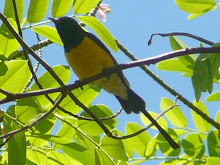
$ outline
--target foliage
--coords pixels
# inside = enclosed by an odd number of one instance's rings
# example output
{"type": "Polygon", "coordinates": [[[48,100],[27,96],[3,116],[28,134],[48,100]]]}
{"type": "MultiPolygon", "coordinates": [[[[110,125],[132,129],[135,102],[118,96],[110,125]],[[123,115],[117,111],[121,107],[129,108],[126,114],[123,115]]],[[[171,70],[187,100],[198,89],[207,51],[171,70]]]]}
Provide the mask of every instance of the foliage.
{"type": "MultiPolygon", "coordinates": [[[[69,95],[63,98],[65,91],[63,91],[33,95],[34,92],[45,91],[42,89],[57,89],[62,86],[61,79],[64,85],[69,83],[71,75],[70,68],[62,65],[51,67],[47,65],[45,61],[36,60],[45,67],[45,73],[41,76],[37,76],[38,82],[32,82],[32,77],[35,71],[31,66],[34,62],[33,58],[28,59],[20,50],[24,45],[20,45],[15,36],[3,22],[0,28],[0,101],[6,103],[12,101],[5,110],[1,109],[0,116],[2,124],[2,128],[0,132],[1,156],[0,164],[20,165],[25,164],[29,165],[38,164],[74,164],[78,165],[87,164],[117,164],[121,165],[132,164],[139,164],[149,160],[154,160],[162,158],[158,156],[163,155],[161,165],[176,164],[205,164],[212,165],[217,164],[220,160],[220,130],[215,128],[214,122],[220,122],[220,111],[217,115],[216,120],[212,123],[208,122],[204,117],[192,111],[192,117],[197,130],[191,129],[182,107],[177,106],[175,102],[168,98],[161,98],[161,108],[168,120],[162,117],[157,121],[171,136],[177,142],[182,146],[174,151],[160,133],[153,137],[146,131],[129,138],[115,139],[107,136],[104,131],[96,121],[91,121],[90,115],[69,95]],[[168,121],[172,124],[172,128],[168,128],[168,121]],[[62,101],[59,105],[55,105],[59,100],[62,101]],[[168,113],[166,110],[172,107],[168,113]],[[15,93],[18,98],[14,99],[15,93]],[[18,133],[15,131],[23,129],[18,133]]],[[[18,32],[16,13],[20,21],[19,24],[23,30],[30,28],[36,33],[59,45],[63,45],[55,28],[53,27],[44,25],[47,21],[43,22],[49,10],[52,14],[52,17],[60,17],[65,15],[73,9],[75,17],[94,30],[105,43],[114,51],[118,53],[118,45],[109,30],[96,18],[87,14],[92,11],[102,0],[79,0],[75,1],[72,9],[73,0],[54,0],[52,4],[52,8],[49,8],[50,0],[31,0],[27,12],[27,18],[24,18],[24,9],[27,5],[24,0],[15,0],[17,7],[17,11],[14,11],[14,5],[11,0],[5,0],[4,13],[12,27],[18,32]]],[[[196,53],[162,61],[158,64],[157,68],[165,71],[180,72],[185,76],[191,78],[196,100],[193,105],[209,118],[209,111],[204,103],[200,99],[202,93],[207,91],[211,94],[206,101],[220,101],[220,92],[216,91],[212,94],[214,83],[220,83],[220,57],[219,53],[202,53],[198,55],[196,53]]],[[[99,118],[110,118],[102,121],[105,127],[112,132],[114,136],[124,137],[124,134],[116,128],[118,123],[117,117],[110,108],[102,104],[93,105],[92,102],[99,94],[100,88],[89,85],[84,85],[83,90],[80,88],[74,88],[71,92],[92,112],[99,118]]],[[[188,19],[193,19],[217,8],[218,6],[214,0],[175,0],[178,7],[182,10],[191,14],[188,19]]],[[[174,51],[189,48],[185,43],[175,36],[170,36],[170,44],[174,51]]],[[[144,128],[137,123],[130,123],[126,124],[126,135],[135,133],[144,128]]],[[[140,120],[147,126],[151,123],[142,115],[140,120]]],[[[155,118],[159,115],[154,112],[149,113],[155,118]]],[[[211,45],[214,48],[219,47],[218,43],[211,45]]],[[[47,44],[51,44],[46,39],[47,44]]],[[[153,125],[152,129],[157,129],[153,125]]],[[[75,82],[76,85],[81,82],[75,82]]]]}

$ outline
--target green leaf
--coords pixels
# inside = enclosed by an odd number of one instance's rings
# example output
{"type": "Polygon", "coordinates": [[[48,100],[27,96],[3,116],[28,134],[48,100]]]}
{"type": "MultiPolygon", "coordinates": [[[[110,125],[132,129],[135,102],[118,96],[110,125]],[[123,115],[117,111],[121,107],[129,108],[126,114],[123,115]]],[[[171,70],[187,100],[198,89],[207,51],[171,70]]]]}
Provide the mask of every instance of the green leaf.
{"type": "Polygon", "coordinates": [[[214,9],[214,8],[216,4],[215,0],[175,0],[175,1],[179,8],[186,12],[191,13],[203,13],[208,11],[214,9]]]}
{"type": "Polygon", "coordinates": [[[33,23],[38,22],[44,19],[45,15],[46,16],[49,5],[49,0],[31,0],[29,5],[27,17],[27,20],[29,23],[33,23]]]}
{"type": "MultiPolygon", "coordinates": [[[[4,13],[4,14],[7,18],[11,18],[15,20],[14,10],[13,7],[14,9],[13,5],[12,0],[5,0],[4,13]]],[[[23,18],[24,10],[24,0],[15,0],[18,14],[19,21],[21,22],[23,18]]]]}
{"type": "Polygon", "coordinates": [[[220,143],[220,132],[219,130],[215,130],[211,132],[208,134],[207,142],[208,140],[208,151],[210,156],[213,156],[220,157],[220,147],[219,149],[220,143]]]}
{"type": "MultiPolygon", "coordinates": [[[[182,111],[179,106],[175,106],[174,108],[169,111],[170,112],[165,113],[165,115],[170,121],[174,126],[179,127],[186,127],[188,124],[188,122],[186,117],[182,111]]],[[[173,101],[168,98],[162,98],[161,103],[161,107],[162,111],[165,111],[166,110],[175,104],[173,101]]]]}
{"type": "Polygon", "coordinates": [[[115,164],[113,160],[110,160],[112,159],[106,156],[110,156],[105,154],[99,149],[97,147],[95,150],[95,165],[106,165],[104,164],[108,165],[112,165],[110,164],[114,165],[115,164]]]}
{"type": "MultiPolygon", "coordinates": [[[[25,164],[26,160],[26,138],[24,132],[19,132],[21,133],[14,134],[10,139],[7,144],[8,144],[8,164],[11,165],[21,165],[25,164]]],[[[5,117],[4,122],[5,133],[6,131],[7,133],[11,131],[19,129],[19,126],[10,119],[7,117],[5,117]]],[[[12,108],[7,112],[10,116],[10,113],[13,113],[14,115],[14,108],[12,108]]]]}
{"type": "Polygon", "coordinates": [[[39,117],[42,112],[41,106],[37,103],[36,99],[30,97],[30,98],[19,99],[16,106],[15,107],[15,114],[16,116],[22,123],[29,124],[36,120],[38,117],[39,119],[39,117]]]}
{"type": "MultiPolygon", "coordinates": [[[[163,136],[160,132],[157,138],[157,141],[160,148],[163,154],[169,156],[178,156],[180,154],[181,150],[181,148],[176,149],[174,150],[163,136]]],[[[180,142],[179,138],[173,129],[168,128],[168,131],[167,132],[172,138],[173,139],[179,144],[180,144],[180,142]]]]}
{"type": "MultiPolygon", "coordinates": [[[[90,135],[91,136],[95,136],[99,135],[104,132],[102,128],[96,123],[98,122],[93,121],[83,120],[79,120],[78,125],[79,128],[84,132],[90,135]]],[[[113,113],[107,106],[103,105],[96,105],[89,108],[98,118],[100,118],[109,117],[114,115],[113,113]]],[[[102,121],[105,126],[110,130],[114,129],[116,127],[117,123],[117,118],[115,118],[111,119],[102,121]]],[[[86,112],[84,112],[79,116],[81,116],[92,118],[86,112]]]]}
{"type": "MultiPolygon", "coordinates": [[[[195,55],[184,55],[186,56],[181,56],[177,57],[180,61],[182,63],[188,68],[191,70],[193,69],[195,63],[196,57],[195,55]]],[[[182,41],[177,37],[173,36],[170,36],[170,43],[174,51],[177,50],[182,49],[186,49],[188,46],[182,41]]]]}
{"type": "MultiPolygon", "coordinates": [[[[79,88],[72,91],[76,98],[77,97],[84,105],[88,106],[98,95],[101,89],[99,87],[95,86],[85,85],[84,87],[83,85],[83,90],[79,88]]],[[[76,114],[77,113],[81,110],[81,107],[80,107],[74,103],[74,101],[68,96],[61,102],[60,106],[68,111],[69,111],[76,114]]],[[[68,115],[60,111],[58,111],[58,114],[62,116],[66,116],[68,115]]]]}
{"type": "Polygon", "coordinates": [[[117,160],[122,160],[126,161],[128,160],[122,140],[116,139],[111,138],[106,135],[105,135],[102,140],[101,143],[101,147],[113,158],[117,160]]]}
{"type": "Polygon", "coordinates": [[[208,12],[209,11],[206,12],[193,14],[191,14],[188,16],[188,20],[192,20],[208,12]]]}
{"type": "Polygon", "coordinates": [[[210,94],[212,92],[213,86],[213,77],[212,72],[211,63],[209,59],[203,60],[203,59],[200,54],[200,56],[197,59],[195,64],[193,72],[192,81],[195,93],[196,99],[198,102],[201,96],[201,92],[206,92],[207,90],[210,94]]]}
{"type": "Polygon", "coordinates": [[[67,0],[69,1],[65,0],[54,0],[52,6],[52,16],[55,17],[60,17],[65,15],[71,8],[73,4],[73,0],[67,0]]]}
{"type": "Polygon", "coordinates": [[[157,151],[157,137],[155,137],[151,139],[148,144],[147,148],[145,152],[145,156],[148,157],[155,156],[157,151]]]}
{"type": "MultiPolygon", "coordinates": [[[[7,65],[8,70],[5,75],[0,77],[0,88],[8,91],[14,93],[22,93],[29,80],[31,76],[31,73],[28,66],[28,61],[24,60],[15,60],[17,61],[12,61],[4,63],[7,65]]],[[[0,99],[5,98],[5,95],[1,94],[0,95],[0,99]]]]}
{"type": "Polygon", "coordinates": [[[3,76],[7,73],[8,69],[6,63],[2,61],[0,61],[0,76],[3,76]]]}
{"type": "Polygon", "coordinates": [[[33,136],[35,137],[46,140],[52,142],[56,144],[56,149],[62,149],[64,147],[70,148],[76,150],[80,152],[82,152],[86,150],[86,148],[77,143],[70,139],[69,138],[61,137],[53,135],[42,135],[38,136],[33,136]]]}
{"type": "Polygon", "coordinates": [[[170,60],[166,60],[158,63],[157,68],[161,70],[167,71],[180,72],[192,73],[193,71],[193,70],[188,68],[178,59],[168,59],[170,60]]]}
{"type": "Polygon", "coordinates": [[[32,30],[38,34],[39,34],[47,38],[53,42],[54,42],[62,46],[63,46],[63,42],[61,40],[59,35],[57,31],[54,27],[46,26],[47,25],[43,25],[41,26],[33,27],[32,30]]]}
{"type": "Polygon", "coordinates": [[[96,7],[101,0],[91,0],[93,1],[89,0],[77,0],[75,4],[74,5],[74,9],[73,7],[75,14],[86,14],[90,12],[96,7]]]}
{"type": "Polygon", "coordinates": [[[68,156],[62,153],[55,151],[51,151],[47,153],[48,162],[47,160],[48,165],[71,165],[71,163],[69,159],[70,159],[68,156]]]}
{"type": "Polygon", "coordinates": [[[219,124],[220,122],[220,109],[217,113],[216,118],[216,120],[219,124]]]}
{"type": "MultiPolygon", "coordinates": [[[[166,120],[162,117],[160,117],[157,121],[162,128],[168,128],[168,124],[166,120]]],[[[141,114],[141,119],[143,123],[147,126],[147,125],[151,124],[151,122],[145,115],[141,114]]],[[[154,112],[148,111],[153,118],[155,118],[159,115],[158,114],[154,112]]],[[[151,127],[151,128],[156,130],[158,129],[154,126],[151,127]]]]}
{"type": "MultiPolygon", "coordinates": [[[[61,86],[59,84],[49,72],[46,72],[38,79],[43,88],[45,89],[57,87],[61,86]]],[[[69,67],[65,66],[63,66],[59,65],[52,68],[53,70],[64,83],[67,84],[70,78],[70,71],[69,67]]],[[[45,106],[51,105],[51,102],[43,95],[39,96],[36,97],[36,98],[39,102],[42,107],[45,106]]],[[[54,94],[49,94],[49,95],[53,100],[58,97],[60,93],[52,93],[54,94]]],[[[39,88],[36,83],[34,83],[31,88],[31,90],[39,90],[39,88]]]]}
{"type": "Polygon", "coordinates": [[[35,148],[28,148],[27,151],[27,159],[31,161],[36,164],[45,164],[46,161],[47,163],[47,158],[46,153],[43,149],[37,148],[33,147],[35,148]]]}
{"type": "MultiPolygon", "coordinates": [[[[2,59],[4,60],[13,58],[14,54],[19,50],[20,46],[19,42],[18,42],[10,31],[6,26],[5,24],[2,24],[0,28],[0,56],[0,60],[2,59]]],[[[9,18],[8,20],[12,27],[17,31],[17,25],[15,21],[13,19],[9,18]]]]}
{"type": "Polygon", "coordinates": [[[207,97],[206,100],[207,102],[216,101],[220,101],[220,92],[215,92],[217,93],[214,93],[207,97]]]}
{"type": "Polygon", "coordinates": [[[84,165],[88,164],[95,165],[94,163],[94,159],[95,159],[93,154],[88,150],[84,151],[85,152],[80,152],[76,150],[66,147],[64,147],[63,146],[62,151],[76,161],[78,163],[73,164],[76,165],[84,165]]]}
{"type": "Polygon", "coordinates": [[[71,125],[68,124],[64,122],[63,124],[62,122],[62,125],[57,134],[57,136],[63,137],[71,139],[75,136],[76,133],[74,128],[72,127],[75,126],[78,120],[77,119],[72,117],[72,119],[70,116],[67,120],[71,125]]]}
{"type": "Polygon", "coordinates": [[[182,145],[185,152],[185,153],[191,157],[196,158],[200,158],[204,155],[205,151],[205,146],[199,134],[198,133],[194,133],[192,134],[188,134],[182,141],[182,145]]]}
{"type": "Polygon", "coordinates": [[[117,44],[113,36],[109,31],[104,25],[103,23],[102,23],[96,18],[92,16],[80,16],[79,19],[81,21],[87,25],[95,31],[106,44],[116,52],[120,51],[118,49],[118,48],[117,44]]]}
{"type": "MultiPolygon", "coordinates": [[[[195,124],[198,129],[204,132],[209,132],[211,130],[212,126],[212,125],[205,120],[199,115],[194,111],[192,109],[192,114],[194,121],[195,124]]],[[[209,112],[205,104],[201,101],[197,102],[195,100],[193,104],[201,110],[207,115],[210,116],[209,113],[209,112]]]]}
{"type": "MultiPolygon", "coordinates": [[[[148,148],[148,145],[151,139],[151,137],[147,131],[144,132],[133,137],[125,140],[125,141],[129,143],[131,148],[134,148],[140,156],[145,156],[146,149],[148,148]]],[[[127,123],[126,132],[127,135],[132,134],[142,129],[143,129],[143,127],[136,123],[127,123]]]]}
{"type": "Polygon", "coordinates": [[[215,165],[219,164],[220,160],[220,158],[218,157],[208,157],[207,160],[207,165],[215,165]]]}

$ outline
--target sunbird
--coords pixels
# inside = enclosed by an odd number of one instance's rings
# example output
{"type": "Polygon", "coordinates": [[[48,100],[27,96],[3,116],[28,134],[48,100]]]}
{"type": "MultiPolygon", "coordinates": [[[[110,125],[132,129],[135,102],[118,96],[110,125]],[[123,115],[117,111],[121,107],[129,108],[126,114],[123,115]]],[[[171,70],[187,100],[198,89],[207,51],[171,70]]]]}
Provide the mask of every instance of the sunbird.
{"type": "MultiPolygon", "coordinates": [[[[48,18],[53,21],[60,37],[64,45],[64,49],[66,58],[69,64],[75,73],[79,78],[81,80],[91,77],[100,73],[107,69],[119,65],[109,50],[96,36],[91,33],[84,31],[75,19],[68,17],[61,17],[56,20],[52,18],[48,18]]],[[[128,81],[121,70],[119,72],[110,75],[95,81],[92,83],[99,86],[109,93],[114,94],[127,114],[129,114],[133,112],[137,114],[141,112],[152,122],[169,143],[174,150],[180,147],[169,135],[153,118],[147,111],[145,101],[132,90],[129,85],[128,81]]]]}

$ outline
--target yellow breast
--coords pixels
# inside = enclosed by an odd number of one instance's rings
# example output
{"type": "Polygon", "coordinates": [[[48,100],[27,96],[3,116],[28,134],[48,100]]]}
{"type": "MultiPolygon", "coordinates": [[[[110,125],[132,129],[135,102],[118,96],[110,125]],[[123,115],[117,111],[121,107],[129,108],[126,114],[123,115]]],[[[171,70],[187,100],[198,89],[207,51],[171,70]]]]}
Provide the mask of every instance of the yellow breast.
{"type": "MultiPolygon", "coordinates": [[[[73,48],[70,52],[66,53],[66,58],[73,70],[79,78],[81,81],[82,79],[91,77],[97,74],[102,72],[104,69],[112,67],[115,65],[114,62],[108,53],[102,48],[94,41],[87,37],[85,37],[83,41],[77,46],[73,48]]],[[[118,75],[119,74],[113,74],[107,78],[103,78],[94,82],[94,84],[95,84],[103,88],[108,92],[116,95],[121,97],[125,99],[127,98],[127,88],[121,79],[118,75]]]]}

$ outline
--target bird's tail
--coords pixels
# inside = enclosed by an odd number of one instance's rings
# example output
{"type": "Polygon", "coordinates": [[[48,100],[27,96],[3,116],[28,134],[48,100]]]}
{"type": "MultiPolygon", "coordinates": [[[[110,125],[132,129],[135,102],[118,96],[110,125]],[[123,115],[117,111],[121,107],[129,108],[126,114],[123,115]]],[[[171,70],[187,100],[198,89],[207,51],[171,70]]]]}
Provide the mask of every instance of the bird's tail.
{"type": "Polygon", "coordinates": [[[171,146],[171,147],[175,149],[179,148],[179,146],[170,136],[154,119],[146,110],[146,106],[144,100],[133,91],[132,89],[128,88],[128,98],[127,100],[123,99],[120,97],[115,95],[116,97],[119,101],[122,107],[124,108],[125,112],[129,114],[133,112],[137,114],[138,113],[142,112],[152,123],[154,125],[155,125],[160,132],[168,142],[171,146]]]}
{"type": "Polygon", "coordinates": [[[121,98],[121,97],[115,95],[116,99],[117,98],[121,105],[124,109],[127,114],[129,114],[133,112],[137,114],[141,112],[142,109],[146,109],[145,101],[139,96],[131,89],[128,86],[127,90],[128,94],[128,99],[125,99],[127,100],[121,98]]]}

